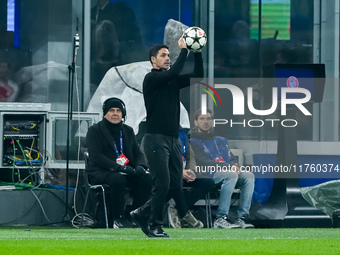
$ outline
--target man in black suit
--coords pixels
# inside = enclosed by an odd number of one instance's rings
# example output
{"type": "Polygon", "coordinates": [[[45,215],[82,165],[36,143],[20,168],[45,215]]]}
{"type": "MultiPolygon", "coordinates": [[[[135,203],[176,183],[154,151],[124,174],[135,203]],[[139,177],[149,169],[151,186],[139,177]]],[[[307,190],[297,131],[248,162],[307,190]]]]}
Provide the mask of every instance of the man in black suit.
{"type": "Polygon", "coordinates": [[[133,129],[122,122],[126,115],[125,103],[121,100],[113,97],[106,100],[103,105],[103,120],[94,125],[89,128],[86,138],[86,143],[89,154],[89,166],[87,170],[92,184],[108,184],[110,187],[110,209],[113,221],[113,227],[118,228],[131,227],[131,224],[124,218],[125,198],[126,188],[131,188],[133,199],[132,209],[137,208],[145,203],[148,199],[151,193],[152,183],[151,177],[147,170],[146,160],[137,143],[133,129]]]}

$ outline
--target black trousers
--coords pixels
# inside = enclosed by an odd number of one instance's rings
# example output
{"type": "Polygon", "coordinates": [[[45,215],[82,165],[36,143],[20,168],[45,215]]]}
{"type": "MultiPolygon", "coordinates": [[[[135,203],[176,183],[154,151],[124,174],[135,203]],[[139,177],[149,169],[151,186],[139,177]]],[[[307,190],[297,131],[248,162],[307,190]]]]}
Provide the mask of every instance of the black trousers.
{"type": "Polygon", "coordinates": [[[141,213],[145,216],[149,216],[150,220],[150,226],[151,228],[163,226],[163,211],[165,203],[171,198],[184,199],[182,188],[182,174],[183,168],[180,139],[177,137],[168,136],[159,134],[147,134],[143,137],[143,146],[144,152],[147,158],[149,167],[153,182],[153,185],[151,197],[141,209],[141,213]]]}
{"type": "Polygon", "coordinates": [[[135,209],[143,205],[150,197],[152,186],[152,179],[150,174],[145,174],[139,177],[124,175],[119,172],[109,172],[105,178],[97,178],[100,176],[90,176],[92,184],[106,184],[110,186],[110,208],[111,216],[113,220],[124,216],[125,212],[124,213],[126,203],[125,198],[127,188],[131,189],[130,193],[131,193],[133,200],[132,209],[135,209]]]}
{"type": "MultiPolygon", "coordinates": [[[[195,181],[191,182],[183,181],[183,186],[187,187],[191,187],[192,189],[185,194],[186,204],[190,210],[193,206],[199,199],[203,199],[207,193],[213,190],[215,186],[215,181],[211,178],[196,178],[195,181]]],[[[176,207],[178,207],[177,204],[176,202],[176,207]]]]}

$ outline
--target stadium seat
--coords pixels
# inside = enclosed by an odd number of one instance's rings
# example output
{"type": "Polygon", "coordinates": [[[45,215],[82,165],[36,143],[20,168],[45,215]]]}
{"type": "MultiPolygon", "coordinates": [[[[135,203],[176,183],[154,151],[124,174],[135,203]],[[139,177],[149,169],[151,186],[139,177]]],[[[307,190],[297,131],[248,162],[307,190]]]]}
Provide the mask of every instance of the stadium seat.
{"type": "MultiPolygon", "coordinates": [[[[84,186],[85,188],[86,195],[83,208],[81,222],[81,226],[84,226],[84,216],[88,200],[89,195],[91,191],[100,192],[102,196],[104,209],[105,219],[106,228],[109,228],[108,217],[108,215],[105,196],[106,190],[109,190],[109,186],[104,184],[102,185],[91,185],[89,179],[87,172],[89,157],[89,153],[84,151],[85,168],[83,171],[84,186]]],[[[95,205],[97,206],[100,204],[98,203],[95,205]]]]}

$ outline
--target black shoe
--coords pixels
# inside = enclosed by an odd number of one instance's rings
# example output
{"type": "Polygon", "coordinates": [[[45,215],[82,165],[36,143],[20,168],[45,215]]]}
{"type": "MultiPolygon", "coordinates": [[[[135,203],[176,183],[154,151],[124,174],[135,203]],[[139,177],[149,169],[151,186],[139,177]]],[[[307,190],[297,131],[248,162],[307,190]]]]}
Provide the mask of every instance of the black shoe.
{"type": "Polygon", "coordinates": [[[135,220],[134,222],[131,218],[129,221],[132,225],[132,228],[139,228],[139,226],[136,222],[135,224],[135,220]]]}
{"type": "Polygon", "coordinates": [[[122,218],[118,218],[113,221],[113,228],[117,229],[118,228],[133,228],[133,224],[126,219],[122,218]]]}
{"type": "Polygon", "coordinates": [[[149,233],[148,217],[142,216],[139,209],[136,209],[130,212],[131,219],[132,218],[134,221],[136,223],[140,226],[141,230],[145,233],[144,234],[148,235],[149,233]]]}
{"type": "Polygon", "coordinates": [[[148,235],[147,233],[148,237],[165,238],[169,238],[169,235],[160,227],[156,227],[158,228],[149,228],[149,232],[148,235]]]}

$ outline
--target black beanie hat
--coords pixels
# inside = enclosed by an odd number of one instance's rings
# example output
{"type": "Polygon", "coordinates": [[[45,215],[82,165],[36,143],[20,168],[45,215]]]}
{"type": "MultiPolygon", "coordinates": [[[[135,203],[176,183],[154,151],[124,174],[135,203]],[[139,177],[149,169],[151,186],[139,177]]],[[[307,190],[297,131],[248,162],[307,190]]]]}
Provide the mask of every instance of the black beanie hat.
{"type": "Polygon", "coordinates": [[[125,106],[124,102],[121,99],[113,97],[108,99],[103,103],[103,116],[105,116],[108,111],[112,108],[117,108],[121,109],[122,113],[122,117],[125,118],[126,113],[125,106]]]}

